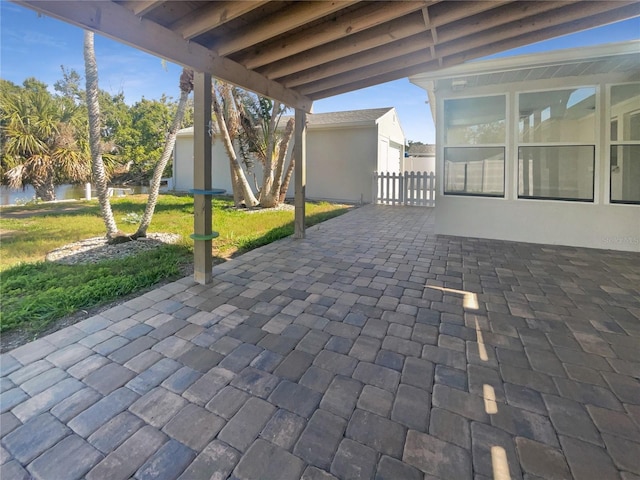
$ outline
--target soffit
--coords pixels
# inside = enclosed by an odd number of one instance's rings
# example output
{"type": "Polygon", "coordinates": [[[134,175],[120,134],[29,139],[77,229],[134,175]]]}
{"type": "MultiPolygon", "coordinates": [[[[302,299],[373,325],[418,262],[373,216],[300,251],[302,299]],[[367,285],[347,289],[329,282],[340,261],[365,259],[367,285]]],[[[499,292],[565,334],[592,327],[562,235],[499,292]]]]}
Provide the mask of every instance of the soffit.
{"type": "Polygon", "coordinates": [[[436,81],[439,90],[457,90],[488,86],[492,86],[531,81],[604,74],[620,74],[629,81],[640,80],[640,41],[631,41],[614,44],[605,44],[594,47],[583,47],[535,54],[476,61],[429,73],[415,75],[409,80],[424,88],[429,88],[429,82],[436,81]]]}
{"type": "Polygon", "coordinates": [[[425,72],[433,72],[477,58],[536,42],[640,15],[640,3],[636,1],[608,0],[600,1],[347,1],[172,1],[150,0],[46,1],[14,0],[19,4],[126,43],[171,61],[281,101],[290,106],[310,111],[312,101],[425,72]]]}

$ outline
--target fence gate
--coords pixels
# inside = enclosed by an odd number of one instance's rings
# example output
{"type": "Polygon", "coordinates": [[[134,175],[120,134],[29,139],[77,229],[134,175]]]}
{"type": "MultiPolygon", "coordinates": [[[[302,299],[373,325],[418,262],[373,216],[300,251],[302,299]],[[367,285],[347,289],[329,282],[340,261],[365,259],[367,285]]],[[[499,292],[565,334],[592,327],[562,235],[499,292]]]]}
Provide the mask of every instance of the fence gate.
{"type": "Polygon", "coordinates": [[[374,172],[373,192],[374,194],[374,203],[378,204],[395,205],[420,206],[435,207],[435,172],[406,172],[402,173],[384,172],[374,172]]]}

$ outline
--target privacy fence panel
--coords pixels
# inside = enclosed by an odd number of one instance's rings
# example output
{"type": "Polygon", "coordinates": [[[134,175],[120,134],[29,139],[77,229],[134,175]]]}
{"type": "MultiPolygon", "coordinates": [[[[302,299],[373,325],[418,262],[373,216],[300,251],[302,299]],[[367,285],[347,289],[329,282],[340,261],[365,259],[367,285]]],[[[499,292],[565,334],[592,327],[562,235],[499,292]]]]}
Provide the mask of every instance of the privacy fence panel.
{"type": "Polygon", "coordinates": [[[389,172],[374,172],[374,181],[373,185],[374,197],[375,204],[397,205],[420,206],[435,207],[435,176],[434,172],[415,172],[410,172],[399,173],[389,172]]]}

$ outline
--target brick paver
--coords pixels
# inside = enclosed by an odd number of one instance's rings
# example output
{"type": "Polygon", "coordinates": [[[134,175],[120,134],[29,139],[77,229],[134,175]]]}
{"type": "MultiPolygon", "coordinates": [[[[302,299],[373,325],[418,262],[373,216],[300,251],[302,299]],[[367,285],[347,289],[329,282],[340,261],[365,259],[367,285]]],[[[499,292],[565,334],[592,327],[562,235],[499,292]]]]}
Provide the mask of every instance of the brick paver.
{"type": "Polygon", "coordinates": [[[638,254],[433,235],[433,212],[428,209],[367,206],[309,229],[305,240],[284,239],[215,267],[212,285],[197,285],[189,278],[165,285],[84,321],[0,356],[0,475],[4,478],[138,478],[305,480],[406,480],[511,478],[588,479],[630,479],[640,477],[640,258],[638,254]]]}

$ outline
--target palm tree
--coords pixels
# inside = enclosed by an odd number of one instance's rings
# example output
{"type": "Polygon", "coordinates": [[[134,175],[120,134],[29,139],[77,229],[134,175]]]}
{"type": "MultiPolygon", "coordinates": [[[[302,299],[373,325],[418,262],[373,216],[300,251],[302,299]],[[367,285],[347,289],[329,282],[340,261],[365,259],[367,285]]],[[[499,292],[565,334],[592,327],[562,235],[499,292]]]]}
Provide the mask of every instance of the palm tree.
{"type": "Polygon", "coordinates": [[[261,206],[267,208],[274,207],[280,204],[288,186],[289,176],[283,176],[285,161],[295,122],[293,118],[289,118],[282,133],[279,129],[280,120],[285,110],[282,104],[267,98],[246,93],[245,95],[238,95],[236,99],[242,119],[241,124],[243,128],[242,140],[246,143],[248,151],[252,153],[262,165],[263,175],[263,181],[259,191],[258,201],[261,206]]]}
{"type": "Polygon", "coordinates": [[[66,105],[47,91],[45,84],[35,85],[33,81],[29,82],[25,81],[25,88],[16,87],[8,82],[2,82],[0,89],[0,121],[2,125],[3,142],[2,151],[6,182],[12,188],[22,188],[26,183],[34,186],[36,197],[46,201],[55,200],[55,187],[61,183],[86,181],[90,175],[87,152],[79,134],[77,109],[66,105]]]}
{"type": "Polygon", "coordinates": [[[235,152],[233,141],[237,136],[239,132],[241,119],[238,107],[239,103],[234,99],[238,92],[230,85],[223,82],[215,82],[212,91],[212,99],[215,116],[219,129],[223,137],[224,145],[230,161],[230,168],[235,206],[238,207],[243,203],[249,207],[253,207],[259,204],[258,200],[253,193],[235,152]]]}
{"type": "Polygon", "coordinates": [[[85,63],[86,93],[86,99],[89,122],[89,139],[93,177],[93,182],[96,188],[102,217],[106,228],[106,236],[112,242],[120,235],[113,214],[108,194],[107,174],[102,156],[103,146],[101,139],[101,129],[100,108],[98,100],[99,91],[98,84],[98,72],[94,46],[94,32],[84,31],[84,46],[83,50],[85,63]]]}
{"type": "Polygon", "coordinates": [[[166,138],[162,155],[155,167],[150,186],[149,194],[145,210],[139,226],[132,238],[146,237],[147,230],[151,222],[157,201],[163,172],[172,154],[175,143],[178,130],[182,123],[188,102],[189,95],[193,88],[193,70],[183,69],[180,79],[180,89],[181,93],[177,109],[169,131],[166,138]]]}

